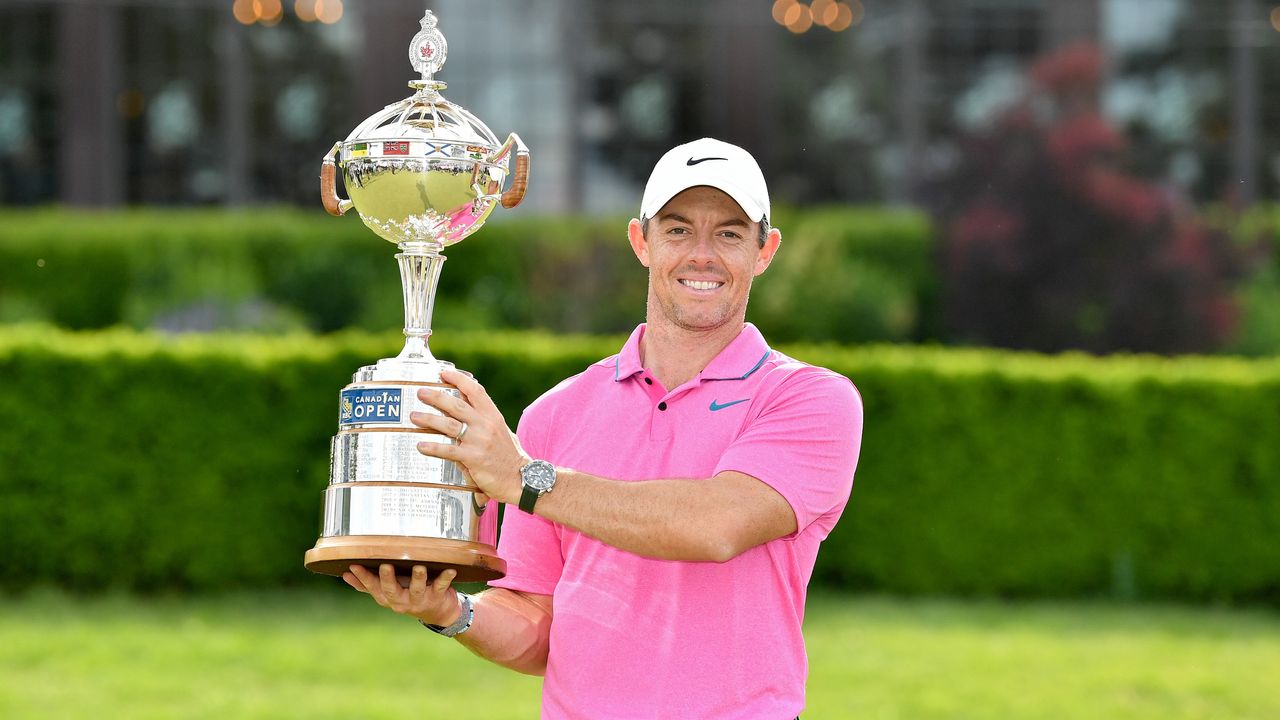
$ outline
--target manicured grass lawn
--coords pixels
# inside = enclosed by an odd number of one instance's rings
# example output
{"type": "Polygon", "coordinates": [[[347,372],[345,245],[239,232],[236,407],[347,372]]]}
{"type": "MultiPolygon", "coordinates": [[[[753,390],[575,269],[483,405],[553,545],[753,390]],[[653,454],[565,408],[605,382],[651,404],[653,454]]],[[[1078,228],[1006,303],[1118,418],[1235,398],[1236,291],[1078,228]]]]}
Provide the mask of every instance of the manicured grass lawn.
{"type": "Polygon", "coordinates": [[[900,601],[811,597],[806,633],[810,646],[809,715],[815,718],[935,719],[1244,720],[1280,719],[1280,612],[1095,604],[1005,604],[996,602],[900,601]]]}
{"type": "MultiPolygon", "coordinates": [[[[47,591],[0,599],[0,718],[404,718],[409,717],[536,718],[539,680],[500,670],[355,594],[334,589],[188,598],[78,598],[47,591]]],[[[812,598],[806,628],[811,657],[808,718],[927,719],[931,718],[1160,719],[1280,718],[1280,615],[1275,612],[1086,604],[1027,604],[910,600],[822,595],[812,598]]]]}

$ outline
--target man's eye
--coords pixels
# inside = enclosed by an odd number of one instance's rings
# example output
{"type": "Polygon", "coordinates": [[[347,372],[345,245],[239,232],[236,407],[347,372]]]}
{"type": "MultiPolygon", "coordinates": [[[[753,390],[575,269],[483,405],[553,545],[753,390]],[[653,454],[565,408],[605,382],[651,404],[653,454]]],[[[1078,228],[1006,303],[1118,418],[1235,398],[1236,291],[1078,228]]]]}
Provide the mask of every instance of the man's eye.
{"type": "Polygon", "coordinates": [[[687,229],[682,227],[674,227],[668,230],[668,234],[687,234],[687,229]]]}

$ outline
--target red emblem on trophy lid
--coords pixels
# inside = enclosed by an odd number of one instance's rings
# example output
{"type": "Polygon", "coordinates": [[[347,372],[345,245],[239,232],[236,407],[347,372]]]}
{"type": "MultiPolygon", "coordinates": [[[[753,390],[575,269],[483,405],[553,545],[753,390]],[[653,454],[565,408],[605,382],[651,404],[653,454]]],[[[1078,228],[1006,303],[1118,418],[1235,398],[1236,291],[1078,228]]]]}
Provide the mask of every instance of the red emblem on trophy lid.
{"type": "Polygon", "coordinates": [[[421,21],[421,30],[414,37],[410,44],[409,51],[410,61],[415,70],[421,73],[423,81],[430,81],[435,73],[439,71],[444,64],[447,53],[447,43],[442,33],[438,30],[437,21],[433,13],[428,10],[421,21]]]}
{"type": "Polygon", "coordinates": [[[387,141],[383,143],[383,155],[408,155],[410,151],[410,145],[409,141],[387,141]]]}

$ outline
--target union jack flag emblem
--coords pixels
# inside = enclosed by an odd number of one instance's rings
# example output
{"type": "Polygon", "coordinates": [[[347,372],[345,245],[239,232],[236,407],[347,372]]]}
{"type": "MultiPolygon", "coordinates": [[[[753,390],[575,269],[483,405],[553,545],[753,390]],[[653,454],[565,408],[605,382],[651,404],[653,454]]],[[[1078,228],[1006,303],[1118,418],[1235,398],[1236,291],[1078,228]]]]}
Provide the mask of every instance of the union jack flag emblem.
{"type": "Polygon", "coordinates": [[[383,143],[383,155],[408,155],[410,151],[410,143],[407,141],[389,141],[383,143]]]}

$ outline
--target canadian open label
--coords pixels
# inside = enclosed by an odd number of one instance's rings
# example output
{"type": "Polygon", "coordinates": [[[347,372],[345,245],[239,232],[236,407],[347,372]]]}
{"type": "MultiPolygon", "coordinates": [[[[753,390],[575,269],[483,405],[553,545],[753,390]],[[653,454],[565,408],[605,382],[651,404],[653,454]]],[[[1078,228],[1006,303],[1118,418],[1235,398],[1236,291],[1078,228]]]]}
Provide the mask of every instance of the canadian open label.
{"type": "Polygon", "coordinates": [[[401,388],[352,388],[341,391],[340,398],[339,425],[347,425],[369,423],[400,423],[403,406],[403,394],[401,388]]]}

